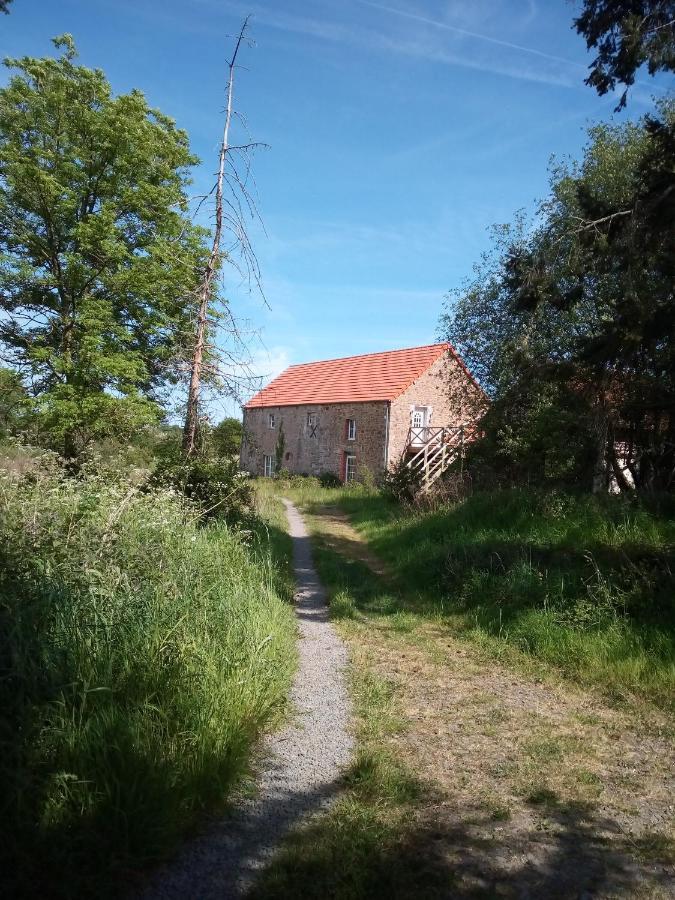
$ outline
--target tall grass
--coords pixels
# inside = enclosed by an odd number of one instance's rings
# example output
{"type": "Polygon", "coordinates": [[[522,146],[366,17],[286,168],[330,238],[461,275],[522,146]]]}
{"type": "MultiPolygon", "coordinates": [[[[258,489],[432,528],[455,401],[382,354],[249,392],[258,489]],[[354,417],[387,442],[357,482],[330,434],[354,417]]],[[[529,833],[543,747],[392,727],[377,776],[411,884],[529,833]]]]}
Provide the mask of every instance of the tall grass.
{"type": "Polygon", "coordinates": [[[278,596],[271,559],[255,549],[255,537],[235,534],[222,525],[198,526],[194,509],[167,491],[148,493],[93,477],[65,478],[45,465],[27,478],[0,475],[0,798],[0,893],[7,895],[119,896],[121,880],[163,855],[204,809],[219,807],[245,770],[251,741],[282,707],[294,663],[292,613],[278,596]]]}
{"type": "Polygon", "coordinates": [[[310,509],[338,502],[394,576],[404,608],[440,620],[493,653],[507,657],[544,661],[583,683],[596,685],[613,697],[644,697],[667,709],[675,709],[675,515],[672,501],[663,498],[659,504],[641,504],[619,497],[596,497],[513,489],[476,494],[465,501],[425,511],[403,507],[372,491],[322,492],[309,486],[297,491],[297,499],[310,509]]]}

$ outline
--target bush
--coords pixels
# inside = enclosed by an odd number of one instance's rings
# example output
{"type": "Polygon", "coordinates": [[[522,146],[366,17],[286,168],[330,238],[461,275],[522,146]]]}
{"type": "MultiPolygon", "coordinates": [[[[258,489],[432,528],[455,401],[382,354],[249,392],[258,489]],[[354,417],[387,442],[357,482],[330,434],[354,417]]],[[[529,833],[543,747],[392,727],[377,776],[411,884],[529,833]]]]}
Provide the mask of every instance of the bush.
{"type": "Polygon", "coordinates": [[[332,488],[341,487],[343,483],[338,476],[331,472],[324,472],[319,475],[319,484],[324,488],[332,488]]]}
{"type": "Polygon", "coordinates": [[[121,482],[108,484],[89,476],[67,479],[52,462],[24,478],[0,474],[0,709],[0,894],[7,896],[119,896],[121,876],[160,857],[202,810],[218,806],[245,769],[250,743],[283,703],[294,662],[292,613],[274,591],[271,561],[255,555],[243,538],[218,522],[197,528],[191,504],[163,488],[145,492],[121,482]]]}
{"type": "Polygon", "coordinates": [[[198,506],[202,519],[223,519],[231,523],[241,521],[250,516],[253,506],[253,491],[248,474],[240,471],[237,458],[214,458],[203,455],[186,457],[178,450],[171,449],[158,463],[148,482],[150,488],[168,488],[179,492],[198,506]]]}
{"type": "Polygon", "coordinates": [[[405,460],[401,459],[383,474],[382,489],[384,494],[399,502],[411,503],[419,492],[421,485],[421,479],[418,473],[412,471],[406,464],[405,460]]]}

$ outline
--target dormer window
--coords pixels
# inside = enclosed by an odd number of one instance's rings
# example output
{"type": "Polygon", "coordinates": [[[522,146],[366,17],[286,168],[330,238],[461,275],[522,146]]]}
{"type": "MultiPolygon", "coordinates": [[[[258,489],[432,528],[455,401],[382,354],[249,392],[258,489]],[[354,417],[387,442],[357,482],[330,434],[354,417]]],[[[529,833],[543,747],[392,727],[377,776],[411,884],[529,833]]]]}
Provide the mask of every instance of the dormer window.
{"type": "Polygon", "coordinates": [[[274,429],[275,427],[275,414],[273,413],[269,413],[268,420],[268,425],[270,429],[274,429]]]}
{"type": "Polygon", "coordinates": [[[352,418],[348,418],[346,421],[347,425],[346,429],[347,435],[347,440],[352,441],[356,440],[356,421],[352,418]]]}

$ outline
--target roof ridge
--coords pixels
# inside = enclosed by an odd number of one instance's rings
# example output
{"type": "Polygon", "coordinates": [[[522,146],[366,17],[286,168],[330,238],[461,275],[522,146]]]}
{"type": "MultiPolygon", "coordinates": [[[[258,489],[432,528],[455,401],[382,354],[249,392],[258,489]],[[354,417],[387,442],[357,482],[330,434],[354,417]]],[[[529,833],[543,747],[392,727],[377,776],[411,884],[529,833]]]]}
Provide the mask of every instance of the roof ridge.
{"type": "Polygon", "coordinates": [[[445,341],[443,342],[412,346],[396,349],[377,351],[367,353],[316,360],[289,365],[284,371],[297,368],[331,362],[336,362],[375,356],[381,356],[410,351],[429,349],[434,347],[447,349],[452,346],[449,342],[445,341]]]}

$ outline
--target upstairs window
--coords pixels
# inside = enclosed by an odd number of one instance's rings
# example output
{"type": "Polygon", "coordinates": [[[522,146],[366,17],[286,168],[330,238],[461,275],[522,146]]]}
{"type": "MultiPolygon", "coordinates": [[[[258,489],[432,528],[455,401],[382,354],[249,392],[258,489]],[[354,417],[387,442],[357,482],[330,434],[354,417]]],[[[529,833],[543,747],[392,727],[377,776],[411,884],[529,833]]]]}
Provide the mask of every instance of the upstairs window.
{"type": "Polygon", "coordinates": [[[317,429],[317,417],[316,413],[308,413],[306,423],[306,432],[309,437],[312,438],[316,437],[317,429]]]}
{"type": "Polygon", "coordinates": [[[356,439],[356,421],[352,418],[348,418],[346,421],[346,426],[347,440],[352,441],[356,439]]]}
{"type": "Polygon", "coordinates": [[[275,414],[273,413],[269,413],[268,420],[268,425],[271,429],[275,428],[275,414]]]}

